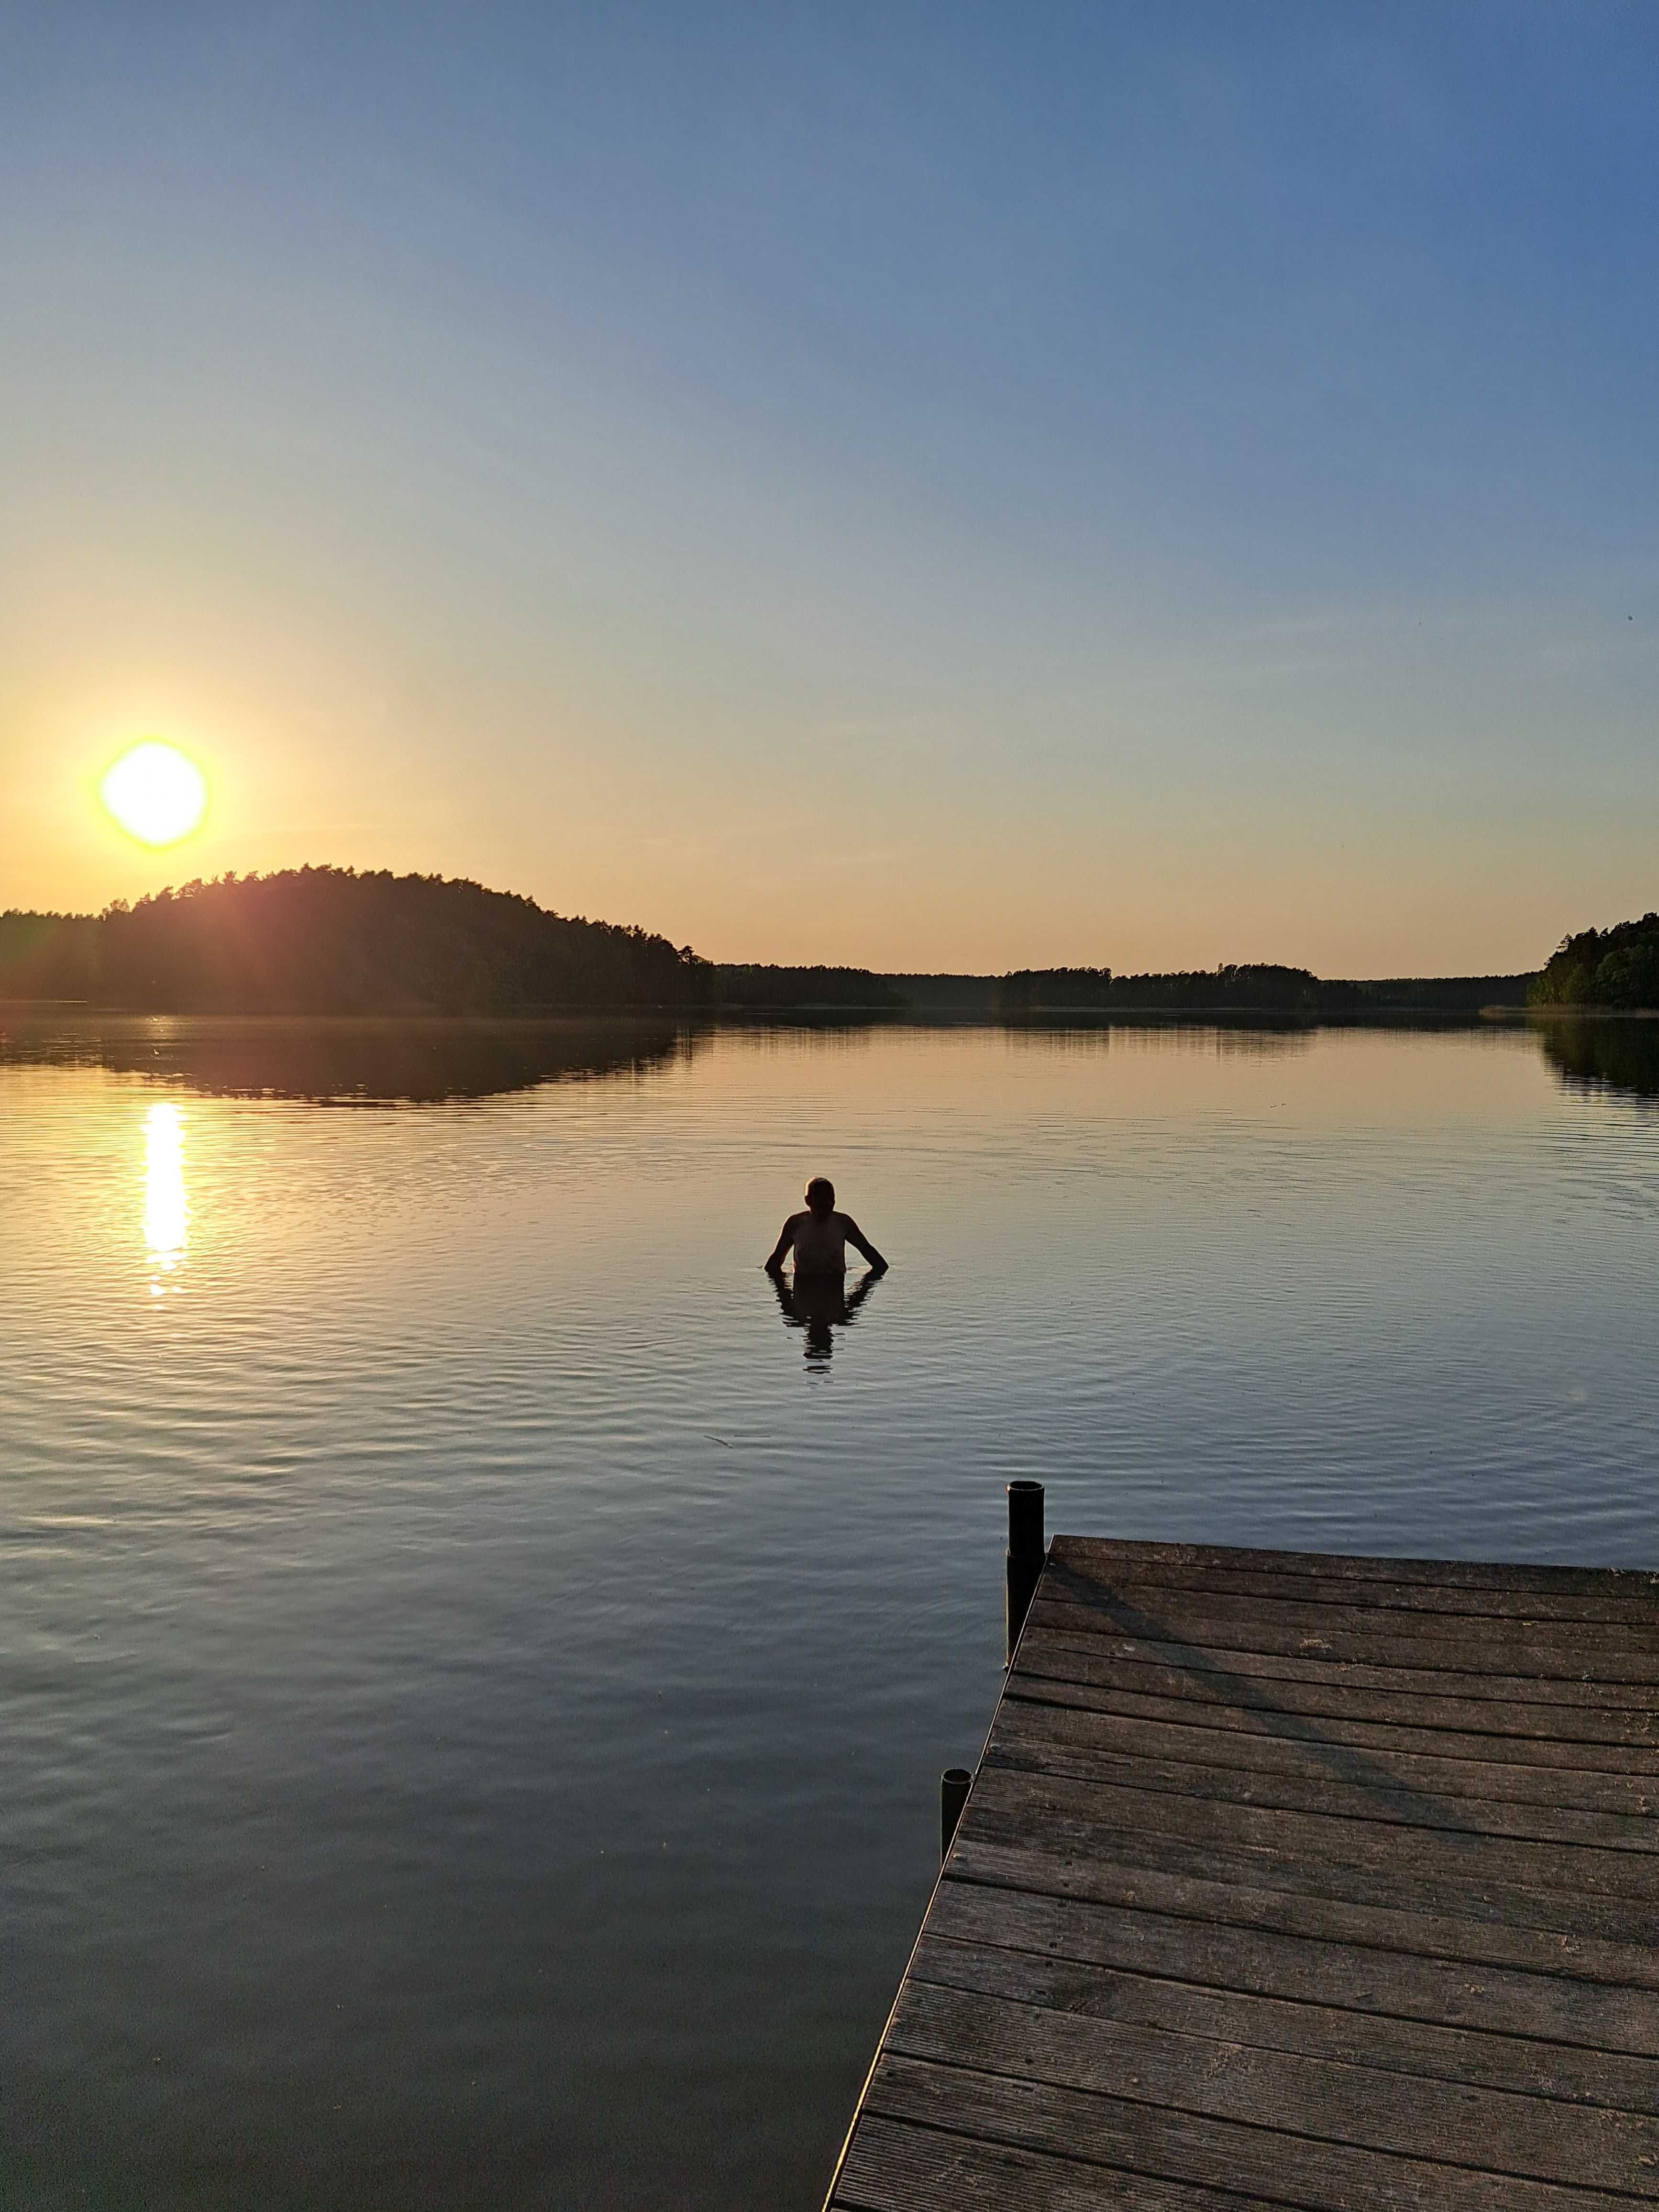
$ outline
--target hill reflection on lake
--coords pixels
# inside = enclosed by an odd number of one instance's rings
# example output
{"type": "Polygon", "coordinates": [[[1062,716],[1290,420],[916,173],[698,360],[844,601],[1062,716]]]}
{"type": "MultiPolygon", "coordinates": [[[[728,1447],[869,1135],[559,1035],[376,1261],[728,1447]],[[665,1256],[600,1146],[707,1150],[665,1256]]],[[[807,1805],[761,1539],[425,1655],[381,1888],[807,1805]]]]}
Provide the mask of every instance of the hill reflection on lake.
{"type": "Polygon", "coordinates": [[[31,1010],[0,1014],[0,1064],[94,1068],[147,1077],[210,1096],[284,1099],[325,1104],[374,1106],[433,1104],[528,1090],[549,1082],[639,1074],[700,1050],[710,1032],[672,1022],[433,1018],[206,1017],[52,1014],[31,1010]]]}
{"type": "Polygon", "coordinates": [[[1659,1099],[1659,1022],[1627,1018],[1551,1019],[1539,1025],[1545,1057],[1569,1087],[1582,1091],[1623,1092],[1642,1099],[1659,1099]]]}
{"type": "MultiPolygon", "coordinates": [[[[1323,1032],[1351,1025],[1290,1018],[1234,1016],[1199,1020],[1144,1011],[1079,1020],[1039,1015],[1006,1023],[940,1024],[861,1016],[687,1020],[683,1018],[139,1015],[0,1003],[0,1066],[98,1069],[150,1079],[209,1096],[370,1107],[429,1105],[526,1091],[546,1083],[635,1076],[702,1054],[721,1030],[764,1041],[769,1031],[786,1053],[809,1036],[823,1049],[854,1048],[883,1030],[921,1036],[970,1028],[1000,1035],[1025,1052],[1066,1056],[1118,1048],[1214,1060],[1287,1060],[1309,1054],[1323,1032]]],[[[1608,1085],[1659,1096],[1659,1024],[1556,1023],[1543,1030],[1544,1054],[1569,1080],[1608,1085]]],[[[1360,1026],[1437,1036],[1483,1024],[1403,1018],[1360,1026]]]]}

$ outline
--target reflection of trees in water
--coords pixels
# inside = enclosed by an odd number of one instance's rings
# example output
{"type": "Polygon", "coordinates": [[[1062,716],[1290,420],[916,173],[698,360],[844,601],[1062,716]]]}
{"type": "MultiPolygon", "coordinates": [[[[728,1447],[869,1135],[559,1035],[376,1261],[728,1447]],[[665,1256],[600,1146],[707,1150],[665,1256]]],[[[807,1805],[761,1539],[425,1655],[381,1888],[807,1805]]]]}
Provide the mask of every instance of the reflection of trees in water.
{"type": "Polygon", "coordinates": [[[667,1022],[270,1018],[46,1018],[31,1014],[0,1027],[0,1063],[88,1067],[144,1075],[214,1095],[288,1098],[340,1104],[424,1104],[521,1091],[553,1080],[631,1076],[690,1055],[707,1043],[709,1033],[667,1022]]]}
{"type": "Polygon", "coordinates": [[[1057,1054],[1097,1055],[1111,1050],[1158,1054],[1198,1054],[1213,1057],[1271,1057],[1303,1054],[1312,1049],[1319,1025],[1313,1022],[1243,1018],[1237,1021],[1194,1021],[1176,1016],[1115,1014],[1085,1022],[1035,1018],[1006,1024],[1008,1036],[1018,1039],[1021,1049],[1057,1054]]]}
{"type": "Polygon", "coordinates": [[[1582,1020],[1552,1020],[1540,1024],[1543,1053],[1561,1079],[1571,1087],[1582,1090],[1615,1090],[1644,1098],[1659,1098],[1659,1021],[1612,1018],[1582,1020]]]}
{"type": "Polygon", "coordinates": [[[1487,1037],[1497,1034],[1491,1022],[1461,1008],[1446,1013],[1364,1012],[1302,1017],[1245,1013],[1198,1018],[1173,1013],[1114,1012],[1091,1018],[1032,1018],[1003,1024],[1024,1048],[1062,1054],[1119,1052],[1223,1058],[1285,1058],[1308,1054],[1320,1040],[1334,1035],[1402,1033],[1441,1036],[1457,1032],[1487,1037]]]}

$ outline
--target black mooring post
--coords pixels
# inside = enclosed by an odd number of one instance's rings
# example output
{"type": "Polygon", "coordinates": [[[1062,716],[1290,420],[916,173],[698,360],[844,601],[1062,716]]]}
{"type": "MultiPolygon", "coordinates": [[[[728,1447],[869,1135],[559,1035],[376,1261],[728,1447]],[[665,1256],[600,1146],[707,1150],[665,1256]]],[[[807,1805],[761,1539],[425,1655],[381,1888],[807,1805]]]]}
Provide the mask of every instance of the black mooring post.
{"type": "Polygon", "coordinates": [[[1007,1485],[1009,1522],[1006,1590],[1006,1663],[1010,1665],[1042,1568],[1044,1555],[1044,1486],[1031,1480],[1015,1480],[1007,1485]]]}
{"type": "Polygon", "coordinates": [[[947,1856],[971,1786],[972,1773],[965,1768],[954,1767],[943,1771],[940,1786],[940,1862],[942,1865],[947,1856]]]}

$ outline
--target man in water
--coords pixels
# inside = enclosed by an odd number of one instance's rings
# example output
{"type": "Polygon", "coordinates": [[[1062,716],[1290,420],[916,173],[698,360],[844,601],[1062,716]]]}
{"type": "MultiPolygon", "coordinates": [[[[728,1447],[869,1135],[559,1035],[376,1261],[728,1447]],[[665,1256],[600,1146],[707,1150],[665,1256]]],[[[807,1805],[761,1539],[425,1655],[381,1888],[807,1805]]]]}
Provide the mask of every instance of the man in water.
{"type": "Polygon", "coordinates": [[[817,1177],[805,1188],[806,1211],[795,1213],[786,1221],[775,1249],[763,1265],[775,1277],[781,1273],[784,1260],[793,1250],[796,1279],[841,1279],[846,1269],[845,1245],[851,1243],[877,1275],[885,1272],[889,1263],[866,1238],[848,1215],[836,1211],[834,1186],[827,1178],[817,1177]]]}

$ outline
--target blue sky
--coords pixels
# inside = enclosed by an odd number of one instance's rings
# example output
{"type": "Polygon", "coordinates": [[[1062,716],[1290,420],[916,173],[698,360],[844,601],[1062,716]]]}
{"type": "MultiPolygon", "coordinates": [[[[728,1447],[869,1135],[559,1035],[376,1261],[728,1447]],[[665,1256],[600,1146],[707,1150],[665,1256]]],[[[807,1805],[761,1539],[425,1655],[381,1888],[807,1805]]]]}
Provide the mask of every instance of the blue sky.
{"type": "Polygon", "coordinates": [[[0,35],[0,903],[95,905],[185,875],[321,859],[471,874],[562,908],[641,921],[715,956],[961,968],[1099,960],[1123,969],[1275,957],[1356,975],[1535,965],[1564,931],[1656,904],[1659,281],[1659,13],[1650,6],[1146,4],[1131,7],[9,8],[0,35]],[[151,855],[101,820],[90,794],[113,751],[143,734],[173,736],[208,767],[215,809],[191,844],[151,855]]]}

